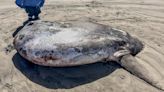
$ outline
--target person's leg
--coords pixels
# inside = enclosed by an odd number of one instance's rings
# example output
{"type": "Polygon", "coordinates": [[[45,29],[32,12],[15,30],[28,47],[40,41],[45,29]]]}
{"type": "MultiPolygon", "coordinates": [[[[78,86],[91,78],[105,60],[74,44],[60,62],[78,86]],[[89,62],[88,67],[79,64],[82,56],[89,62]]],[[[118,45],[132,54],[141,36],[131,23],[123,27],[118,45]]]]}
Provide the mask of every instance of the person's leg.
{"type": "Polygon", "coordinates": [[[32,20],[34,15],[34,11],[32,7],[25,7],[26,12],[28,15],[28,20],[31,21],[32,20]]]}
{"type": "Polygon", "coordinates": [[[35,7],[34,12],[34,20],[36,20],[40,19],[39,16],[39,15],[41,12],[40,7],[35,7]]]}

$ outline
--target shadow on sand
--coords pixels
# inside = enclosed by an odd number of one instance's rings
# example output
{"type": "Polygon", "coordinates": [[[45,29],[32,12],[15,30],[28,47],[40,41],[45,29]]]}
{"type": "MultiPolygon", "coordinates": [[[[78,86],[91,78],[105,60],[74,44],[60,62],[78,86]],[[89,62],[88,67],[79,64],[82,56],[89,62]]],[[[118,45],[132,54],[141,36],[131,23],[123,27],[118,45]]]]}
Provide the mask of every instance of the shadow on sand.
{"type": "Polygon", "coordinates": [[[115,70],[121,67],[117,64],[113,62],[105,63],[98,63],[87,65],[78,66],[74,67],[68,67],[62,68],[48,67],[40,66],[29,62],[23,58],[22,58],[18,53],[14,55],[12,60],[16,68],[20,70],[27,78],[36,83],[45,87],[53,89],[59,89],[57,88],[67,89],[71,88],[85,84],[89,83],[106,76],[110,74],[115,70]]]}
{"type": "Polygon", "coordinates": [[[19,26],[16,30],[12,35],[14,38],[18,32],[28,23],[29,23],[29,20],[25,20],[27,21],[24,21],[23,25],[19,26]]]}

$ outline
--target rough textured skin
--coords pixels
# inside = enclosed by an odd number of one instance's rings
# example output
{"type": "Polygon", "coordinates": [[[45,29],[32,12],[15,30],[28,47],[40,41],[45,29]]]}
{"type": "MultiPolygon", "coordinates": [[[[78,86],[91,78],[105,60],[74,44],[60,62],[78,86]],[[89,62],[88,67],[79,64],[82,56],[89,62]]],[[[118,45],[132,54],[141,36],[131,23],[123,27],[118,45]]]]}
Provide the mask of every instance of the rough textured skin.
{"type": "Polygon", "coordinates": [[[15,47],[20,54],[25,58],[30,61],[37,64],[47,66],[57,66],[55,67],[72,66],[86,64],[87,64],[104,61],[115,61],[120,59],[118,57],[131,53],[133,55],[137,54],[143,47],[142,43],[137,40],[138,39],[133,38],[127,33],[121,30],[113,29],[111,27],[104,25],[93,23],[88,22],[84,22],[62,23],[64,24],[57,23],[38,21],[34,22],[32,22],[26,25],[21,31],[15,38],[14,43],[15,47]]]}

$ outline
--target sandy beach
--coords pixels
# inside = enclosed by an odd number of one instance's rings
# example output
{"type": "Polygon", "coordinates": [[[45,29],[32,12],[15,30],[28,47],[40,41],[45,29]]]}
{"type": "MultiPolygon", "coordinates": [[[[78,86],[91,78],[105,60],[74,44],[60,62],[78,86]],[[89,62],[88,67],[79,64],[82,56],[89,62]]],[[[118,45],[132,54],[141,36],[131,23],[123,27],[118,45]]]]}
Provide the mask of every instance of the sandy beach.
{"type": "MultiPolygon", "coordinates": [[[[16,51],[13,47],[13,35],[16,31],[20,29],[23,24],[27,19],[27,16],[24,10],[16,6],[13,0],[1,0],[0,5],[0,70],[0,92],[164,92],[156,88],[147,83],[141,79],[133,75],[117,64],[113,62],[109,62],[108,64],[100,63],[89,65],[85,65],[76,67],[66,68],[58,68],[44,67],[32,64],[21,57],[16,51]]],[[[56,21],[60,22],[82,20],[87,20],[111,26],[115,28],[123,30],[129,33],[143,42],[145,46],[143,50],[136,57],[139,62],[146,65],[150,71],[152,67],[162,75],[164,76],[164,24],[164,0],[46,0],[45,6],[42,8],[41,19],[45,21],[56,21]]]]}

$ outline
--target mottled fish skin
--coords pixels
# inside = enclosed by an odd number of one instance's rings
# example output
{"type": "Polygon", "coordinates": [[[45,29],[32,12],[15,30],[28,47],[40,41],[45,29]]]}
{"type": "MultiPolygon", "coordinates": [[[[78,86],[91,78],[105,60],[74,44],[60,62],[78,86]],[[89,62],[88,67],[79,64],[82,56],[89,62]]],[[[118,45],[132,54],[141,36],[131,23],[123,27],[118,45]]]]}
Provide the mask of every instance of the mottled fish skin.
{"type": "Polygon", "coordinates": [[[87,64],[106,61],[106,60],[111,61],[112,61],[119,58],[115,57],[114,56],[114,52],[115,53],[121,50],[125,50],[129,51],[130,54],[135,55],[142,50],[143,46],[143,44],[137,39],[132,37],[126,32],[121,30],[115,29],[109,26],[96,23],[88,22],[77,22],[63,23],[39,21],[34,21],[29,23],[16,35],[16,36],[14,40],[14,45],[19,54],[28,60],[36,64],[42,65],[45,66],[53,66],[57,67],[72,66],[87,64]]]}

